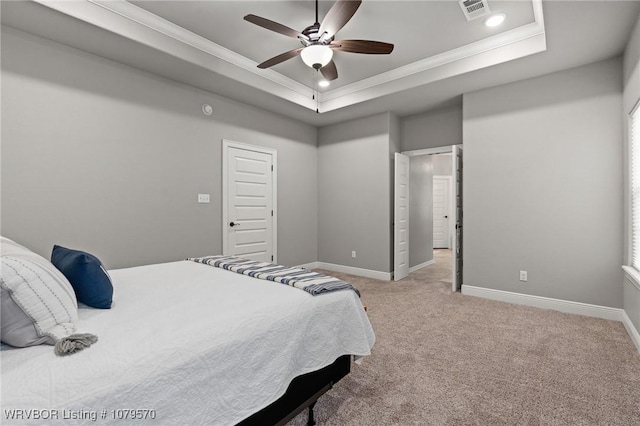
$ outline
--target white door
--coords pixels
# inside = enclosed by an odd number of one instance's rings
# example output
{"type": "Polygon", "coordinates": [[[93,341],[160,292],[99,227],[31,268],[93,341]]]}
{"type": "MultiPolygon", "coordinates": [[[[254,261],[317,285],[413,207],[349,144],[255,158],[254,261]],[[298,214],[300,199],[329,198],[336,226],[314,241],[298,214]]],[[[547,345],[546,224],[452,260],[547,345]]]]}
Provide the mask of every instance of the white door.
{"type": "Polygon", "coordinates": [[[223,140],[223,255],[234,255],[255,260],[276,262],[276,225],[275,207],[276,203],[275,178],[275,151],[223,140]]]}
{"type": "Polygon", "coordinates": [[[452,169],[453,173],[453,204],[452,208],[454,229],[454,234],[452,240],[452,254],[453,270],[452,291],[461,291],[463,266],[463,230],[462,226],[463,222],[463,201],[462,196],[463,174],[463,163],[462,148],[458,146],[453,146],[452,157],[453,165],[452,169]]]}
{"type": "Polygon", "coordinates": [[[447,176],[433,176],[433,248],[444,248],[449,249],[451,238],[449,228],[451,201],[450,196],[451,177],[447,176]]]}
{"type": "Polygon", "coordinates": [[[407,276],[409,272],[409,163],[409,157],[399,153],[395,153],[394,192],[394,280],[397,281],[407,276]]]}

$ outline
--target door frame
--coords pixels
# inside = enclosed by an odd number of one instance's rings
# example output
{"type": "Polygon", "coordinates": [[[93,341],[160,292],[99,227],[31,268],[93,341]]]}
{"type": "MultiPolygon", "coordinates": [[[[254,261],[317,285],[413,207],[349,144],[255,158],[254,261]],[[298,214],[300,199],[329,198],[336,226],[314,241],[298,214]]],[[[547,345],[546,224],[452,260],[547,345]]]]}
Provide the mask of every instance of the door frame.
{"type": "Polygon", "coordinates": [[[464,228],[463,224],[464,216],[463,212],[464,208],[463,193],[464,179],[463,154],[463,145],[454,145],[452,148],[452,179],[453,191],[451,195],[453,223],[452,230],[452,242],[451,246],[452,254],[452,292],[461,291],[463,276],[463,267],[460,273],[460,281],[458,281],[458,257],[462,258],[462,265],[464,265],[463,247],[464,241],[463,234],[464,228]],[[459,165],[462,171],[460,181],[461,185],[459,187],[457,179],[459,170],[459,165]],[[457,203],[459,197],[461,200],[461,208],[458,212],[457,203]],[[461,247],[458,247],[458,234],[460,234],[461,247]],[[458,162],[458,154],[460,158],[460,162],[458,162]],[[461,254],[458,256],[458,251],[461,254]]]}
{"type": "MultiPolygon", "coordinates": [[[[404,151],[401,153],[409,157],[426,155],[430,155],[448,153],[454,153],[454,148],[459,149],[463,148],[463,144],[457,144],[455,145],[451,145],[439,147],[404,151]]],[[[455,184],[455,179],[451,179],[450,197],[453,201],[458,187],[455,184]]],[[[451,249],[453,251],[455,235],[455,226],[450,226],[451,249]]],[[[452,287],[455,288],[457,284],[455,275],[452,279],[452,287]]],[[[452,262],[456,262],[455,253],[452,253],[452,262]]],[[[455,272],[455,267],[452,263],[452,272],[455,272]]],[[[463,241],[461,248],[462,250],[464,243],[463,241]]],[[[455,169],[451,172],[455,173],[455,169]]],[[[394,251],[395,249],[395,243],[394,245],[394,251]]]]}
{"type": "Polygon", "coordinates": [[[272,243],[273,263],[278,263],[277,250],[278,245],[277,242],[277,220],[278,216],[277,199],[277,150],[275,149],[223,139],[222,142],[222,236],[223,241],[222,254],[225,255],[229,254],[227,226],[229,222],[228,213],[229,200],[228,199],[228,174],[229,148],[232,148],[256,152],[264,154],[271,155],[273,168],[272,175],[272,196],[273,216],[272,231],[273,229],[272,243]]]}

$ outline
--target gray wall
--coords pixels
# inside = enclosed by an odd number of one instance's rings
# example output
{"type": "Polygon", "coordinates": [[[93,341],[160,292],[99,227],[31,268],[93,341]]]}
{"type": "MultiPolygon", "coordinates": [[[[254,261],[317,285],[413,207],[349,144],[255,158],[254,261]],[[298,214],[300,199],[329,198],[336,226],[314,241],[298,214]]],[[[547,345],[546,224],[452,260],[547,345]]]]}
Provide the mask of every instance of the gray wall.
{"type": "Polygon", "coordinates": [[[640,61],[640,16],[639,16],[626,47],[623,58],[623,77],[625,85],[625,90],[628,85],[637,86],[640,82],[637,73],[638,64],[640,61]]]}
{"type": "Polygon", "coordinates": [[[13,30],[2,28],[2,156],[1,160],[2,234],[19,242],[48,258],[54,243],[87,250],[97,255],[110,268],[160,262],[221,252],[221,139],[227,139],[278,149],[278,222],[279,226],[278,253],[280,263],[293,265],[317,260],[317,130],[313,127],[154,76],[98,57],[13,30]],[[211,204],[196,204],[197,193],[211,193],[211,204]],[[215,113],[208,117],[201,113],[202,103],[212,104],[215,113]]]}
{"type": "Polygon", "coordinates": [[[409,228],[410,232],[409,245],[409,266],[412,267],[422,264],[433,259],[433,155],[410,156],[410,178],[409,189],[410,193],[409,204],[409,228]]]}
{"type": "Polygon", "coordinates": [[[452,176],[452,171],[453,167],[452,160],[452,154],[438,154],[432,155],[433,167],[433,175],[438,176],[452,176]]]}
{"type": "Polygon", "coordinates": [[[621,269],[623,224],[622,163],[622,65],[620,59],[614,59],[464,95],[464,150],[465,164],[463,192],[464,200],[464,275],[463,284],[613,307],[622,307],[621,269]],[[527,283],[518,281],[518,270],[528,270],[529,278],[527,283]]]}
{"type": "MultiPolygon", "coordinates": [[[[624,57],[624,81],[625,83],[623,95],[623,124],[625,128],[625,141],[628,141],[628,115],[636,104],[640,98],[640,16],[636,25],[629,42],[624,57]]],[[[625,311],[635,326],[636,330],[640,330],[640,289],[635,286],[626,277],[623,282],[624,292],[623,299],[623,306],[625,311]]],[[[630,220],[628,214],[625,218],[625,236],[627,236],[625,255],[623,264],[630,265],[630,238],[631,233],[630,220]]],[[[626,179],[625,194],[628,194],[629,187],[628,180],[628,171],[625,167],[626,175],[626,179]]],[[[625,200],[625,213],[630,211],[628,196],[625,200]]],[[[625,142],[626,153],[628,154],[628,144],[625,142]]],[[[628,161],[625,165],[629,165],[628,161]]]]}
{"type": "Polygon", "coordinates": [[[462,104],[438,110],[404,117],[401,120],[401,150],[405,151],[462,144],[462,104]]]}
{"type": "Polygon", "coordinates": [[[318,261],[382,272],[391,272],[390,252],[391,243],[390,232],[391,214],[390,203],[391,198],[390,155],[391,150],[390,129],[393,119],[389,114],[385,113],[320,128],[318,136],[318,261]],[[358,258],[352,260],[351,253],[355,249],[358,258]]]}

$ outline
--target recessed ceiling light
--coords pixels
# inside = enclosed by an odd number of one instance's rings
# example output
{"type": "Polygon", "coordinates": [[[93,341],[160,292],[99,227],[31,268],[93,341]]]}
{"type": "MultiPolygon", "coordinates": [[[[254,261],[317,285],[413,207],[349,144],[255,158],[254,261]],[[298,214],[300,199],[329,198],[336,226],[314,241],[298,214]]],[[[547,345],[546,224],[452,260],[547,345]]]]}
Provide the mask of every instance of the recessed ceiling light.
{"type": "Polygon", "coordinates": [[[494,27],[498,26],[503,23],[503,22],[506,18],[506,14],[504,13],[496,13],[498,14],[494,14],[485,20],[485,25],[489,27],[494,27]]]}
{"type": "Polygon", "coordinates": [[[330,82],[326,80],[321,80],[318,82],[318,86],[321,87],[328,87],[330,84],[330,82]]]}

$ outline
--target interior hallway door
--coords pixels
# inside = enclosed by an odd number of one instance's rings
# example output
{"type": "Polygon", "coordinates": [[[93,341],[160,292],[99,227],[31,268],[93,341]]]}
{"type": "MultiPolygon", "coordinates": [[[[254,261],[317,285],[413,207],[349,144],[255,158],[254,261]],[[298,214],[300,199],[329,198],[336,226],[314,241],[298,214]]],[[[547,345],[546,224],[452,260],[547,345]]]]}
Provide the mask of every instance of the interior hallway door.
{"type": "Polygon", "coordinates": [[[409,270],[409,173],[410,161],[408,156],[395,152],[394,184],[394,281],[398,281],[408,276],[409,270]]]}
{"type": "Polygon", "coordinates": [[[433,249],[443,248],[450,249],[450,244],[451,236],[449,228],[450,218],[450,211],[451,205],[450,196],[451,178],[448,176],[433,176],[433,249]]]}
{"type": "Polygon", "coordinates": [[[275,151],[260,147],[223,141],[223,253],[261,261],[276,262],[276,226],[275,207],[276,203],[275,178],[275,151]]]}

